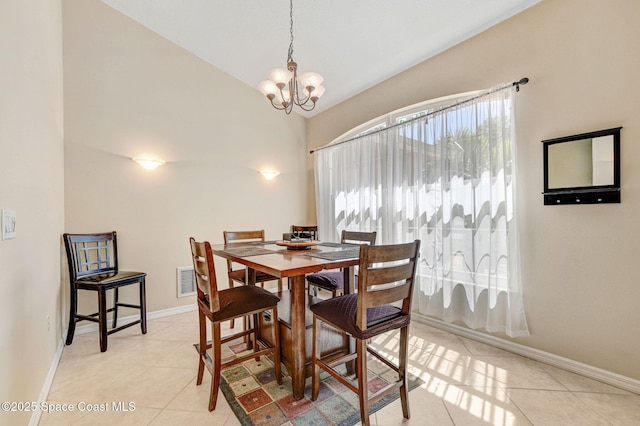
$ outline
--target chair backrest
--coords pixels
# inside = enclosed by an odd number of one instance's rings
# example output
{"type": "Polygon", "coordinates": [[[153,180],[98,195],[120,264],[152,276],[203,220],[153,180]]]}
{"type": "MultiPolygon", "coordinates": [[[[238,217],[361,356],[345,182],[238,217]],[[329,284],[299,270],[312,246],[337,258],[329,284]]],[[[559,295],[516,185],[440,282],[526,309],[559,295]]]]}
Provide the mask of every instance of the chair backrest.
{"type": "MultiPolygon", "coordinates": [[[[264,229],[260,230],[240,231],[223,231],[224,244],[227,245],[228,244],[256,242],[265,241],[265,233],[264,229]]],[[[233,263],[231,260],[227,260],[228,273],[233,270],[233,263]]]]}
{"type": "Polygon", "coordinates": [[[311,239],[313,240],[317,240],[317,237],[318,229],[317,225],[312,226],[300,225],[292,225],[291,228],[292,233],[300,233],[309,234],[311,239]]]}
{"type": "Polygon", "coordinates": [[[223,231],[224,243],[225,245],[229,243],[241,243],[263,241],[265,240],[265,234],[264,230],[254,230],[250,231],[223,231]]]}
{"type": "Polygon", "coordinates": [[[382,305],[393,304],[400,301],[402,316],[410,313],[415,275],[419,257],[420,239],[411,243],[376,246],[364,246],[360,248],[357,309],[356,324],[362,330],[367,329],[367,309],[382,305]]]}
{"type": "Polygon", "coordinates": [[[111,232],[92,234],[73,234],[65,233],[63,235],[69,268],[70,278],[72,282],[78,279],[87,278],[98,275],[115,274],[118,272],[117,241],[116,231],[111,232]]]}
{"type": "Polygon", "coordinates": [[[214,312],[220,309],[215,268],[211,246],[208,241],[202,242],[198,242],[192,237],[189,238],[190,243],[194,270],[196,279],[198,299],[208,304],[210,310],[214,312]]]}
{"type": "Polygon", "coordinates": [[[343,230],[341,236],[341,243],[346,244],[374,245],[375,245],[376,235],[376,231],[371,232],[367,232],[349,231],[343,230]]]}

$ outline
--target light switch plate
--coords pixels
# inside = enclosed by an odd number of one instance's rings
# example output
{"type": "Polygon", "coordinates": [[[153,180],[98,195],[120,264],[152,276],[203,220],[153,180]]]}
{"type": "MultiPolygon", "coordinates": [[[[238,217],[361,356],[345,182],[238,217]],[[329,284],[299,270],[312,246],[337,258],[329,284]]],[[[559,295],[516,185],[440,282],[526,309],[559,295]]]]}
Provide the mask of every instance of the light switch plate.
{"type": "Polygon", "coordinates": [[[11,210],[7,210],[3,209],[2,212],[2,240],[6,240],[16,238],[16,212],[11,210]]]}

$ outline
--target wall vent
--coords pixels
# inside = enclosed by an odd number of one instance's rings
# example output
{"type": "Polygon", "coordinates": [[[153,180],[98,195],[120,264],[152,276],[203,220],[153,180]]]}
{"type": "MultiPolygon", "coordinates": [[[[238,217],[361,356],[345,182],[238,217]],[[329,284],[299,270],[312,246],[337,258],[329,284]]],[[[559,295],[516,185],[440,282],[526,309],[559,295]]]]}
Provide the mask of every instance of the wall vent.
{"type": "Polygon", "coordinates": [[[196,282],[194,270],[193,266],[188,266],[184,267],[177,267],[177,285],[178,297],[184,297],[196,294],[196,282]]]}

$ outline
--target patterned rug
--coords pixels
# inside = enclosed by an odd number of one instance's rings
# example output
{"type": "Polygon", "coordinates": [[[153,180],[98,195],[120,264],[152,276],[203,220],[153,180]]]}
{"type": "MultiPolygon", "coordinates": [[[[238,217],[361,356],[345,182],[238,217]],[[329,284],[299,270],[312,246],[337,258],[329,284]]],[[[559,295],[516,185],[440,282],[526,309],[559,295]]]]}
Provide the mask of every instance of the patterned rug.
{"type": "MultiPolygon", "coordinates": [[[[281,386],[276,383],[272,360],[267,357],[261,357],[260,361],[250,360],[238,365],[223,370],[220,388],[227,401],[243,426],[254,425],[274,426],[287,425],[325,425],[350,426],[360,422],[359,405],[357,395],[322,370],[320,392],[317,401],[311,401],[311,378],[307,378],[304,398],[297,401],[293,398],[291,380],[283,366],[283,380],[281,386]]],[[[369,375],[369,392],[373,393],[385,386],[394,379],[395,373],[378,360],[370,358],[368,363],[369,375]]],[[[370,406],[370,413],[377,411],[399,397],[400,392],[396,391],[370,406]]],[[[223,357],[240,353],[246,350],[244,343],[228,345],[223,352],[223,357]]],[[[421,379],[410,375],[408,385],[411,390],[424,383],[421,379]]],[[[399,408],[398,419],[402,420],[402,413],[399,408]]],[[[346,377],[346,368],[342,371],[346,377]]]]}

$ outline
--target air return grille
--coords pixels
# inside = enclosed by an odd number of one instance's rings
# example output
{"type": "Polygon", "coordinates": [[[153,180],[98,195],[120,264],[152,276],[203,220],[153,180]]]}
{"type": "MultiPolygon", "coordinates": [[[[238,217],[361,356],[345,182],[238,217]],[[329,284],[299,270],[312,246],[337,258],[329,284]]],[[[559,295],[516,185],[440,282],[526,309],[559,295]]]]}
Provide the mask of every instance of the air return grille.
{"type": "Polygon", "coordinates": [[[188,266],[184,267],[177,267],[177,285],[178,297],[183,297],[195,294],[196,292],[196,282],[195,277],[194,270],[192,266],[188,266]]]}

